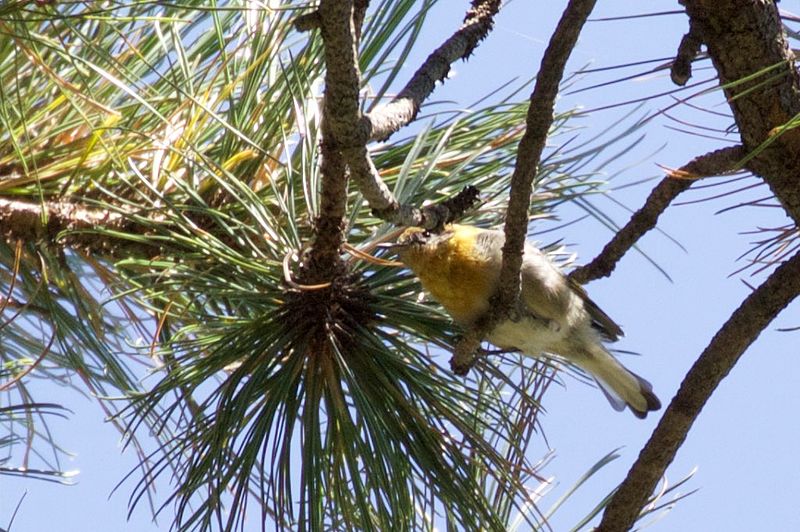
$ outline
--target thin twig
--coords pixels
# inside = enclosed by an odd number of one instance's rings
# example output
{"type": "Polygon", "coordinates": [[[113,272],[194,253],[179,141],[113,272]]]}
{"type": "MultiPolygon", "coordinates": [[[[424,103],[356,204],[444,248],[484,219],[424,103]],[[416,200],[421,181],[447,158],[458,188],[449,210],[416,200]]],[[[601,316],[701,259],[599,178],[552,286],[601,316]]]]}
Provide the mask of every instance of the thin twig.
{"type": "Polygon", "coordinates": [[[369,4],[369,0],[354,0],[353,21],[356,45],[360,44],[364,21],[369,4]]]}
{"type": "Polygon", "coordinates": [[[684,86],[691,77],[692,71],[692,63],[699,54],[701,49],[702,41],[697,25],[690,20],[690,25],[689,30],[682,38],[678,48],[676,56],[671,66],[671,80],[677,85],[684,86]]]}
{"type": "Polygon", "coordinates": [[[574,48],[581,30],[595,4],[595,0],[570,0],[551,38],[543,57],[530,102],[526,123],[526,130],[519,144],[516,166],[512,175],[509,205],[506,216],[503,261],[498,290],[492,306],[496,311],[488,313],[476,322],[457,345],[450,363],[456,373],[465,373],[471,366],[481,341],[497,322],[514,312],[520,289],[520,271],[524,243],[527,231],[528,212],[533,184],[553,119],[555,102],[568,58],[574,48]]]}
{"type": "Polygon", "coordinates": [[[34,361],[27,366],[24,370],[4,383],[0,383],[0,392],[5,392],[20,381],[37,367],[51,351],[52,345],[57,335],[57,327],[54,323],[51,337],[48,343],[34,361]]]}
{"type": "Polygon", "coordinates": [[[671,171],[652,191],[643,206],[633,214],[627,224],[617,232],[596,258],[586,265],[576,269],[570,274],[571,278],[581,284],[611,275],[618,262],[638,241],[643,235],[656,226],[659,217],[675,199],[679,195],[690,187],[698,178],[724,174],[737,169],[744,152],[742,146],[734,146],[707,153],[694,159],[679,169],[671,171]]]}
{"type": "Polygon", "coordinates": [[[366,148],[361,146],[343,151],[349,166],[351,177],[372,209],[373,215],[393,224],[401,226],[415,226],[437,231],[446,224],[456,220],[477,203],[479,191],[476,187],[467,186],[455,196],[449,198],[438,204],[419,207],[399,203],[380,176],[366,148]]]}
{"type": "Polygon", "coordinates": [[[501,6],[501,0],[473,0],[460,28],[430,55],[405,86],[392,101],[379,107],[362,118],[360,125],[360,132],[365,143],[369,140],[384,140],[414,120],[422,104],[432,93],[437,83],[445,80],[453,63],[459,60],[468,58],[481,41],[486,37],[493,27],[494,18],[501,6]]]}
{"type": "Polygon", "coordinates": [[[730,371],[745,351],[780,312],[800,294],[800,253],[796,255],[776,269],[764,283],[748,295],[740,306],[720,329],[687,374],[679,390],[624,481],[613,496],[596,531],[601,532],[613,532],[630,530],[651,493],[673,459],[703,407],[719,384],[730,371]]]}

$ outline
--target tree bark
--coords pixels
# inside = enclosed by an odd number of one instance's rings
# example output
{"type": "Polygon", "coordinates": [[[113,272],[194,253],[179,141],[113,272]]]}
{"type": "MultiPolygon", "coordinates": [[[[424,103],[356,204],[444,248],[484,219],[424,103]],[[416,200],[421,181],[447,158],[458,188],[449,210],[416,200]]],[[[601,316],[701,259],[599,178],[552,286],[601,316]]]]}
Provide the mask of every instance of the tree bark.
{"type": "Polygon", "coordinates": [[[795,57],[786,40],[776,4],[773,0],[681,0],[706,47],[719,76],[720,83],[729,102],[745,148],[749,154],[769,139],[773,142],[745,164],[747,168],[764,179],[795,223],[800,226],[800,128],[789,129],[777,135],[775,130],[800,114],[800,77],[794,63],[795,57]]]}

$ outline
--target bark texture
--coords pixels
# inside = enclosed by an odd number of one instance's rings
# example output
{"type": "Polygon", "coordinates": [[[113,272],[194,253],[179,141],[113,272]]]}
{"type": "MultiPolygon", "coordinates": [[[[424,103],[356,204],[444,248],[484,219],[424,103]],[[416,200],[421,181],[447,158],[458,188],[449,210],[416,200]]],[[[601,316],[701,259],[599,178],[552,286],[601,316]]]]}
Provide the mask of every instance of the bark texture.
{"type": "Polygon", "coordinates": [[[693,26],[705,44],[730,104],[745,150],[750,153],[764,143],[770,140],[770,145],[746,164],[747,168],[764,179],[796,224],[800,226],[800,128],[789,129],[777,135],[775,130],[800,113],[800,78],[794,62],[795,57],[787,42],[781,23],[777,6],[773,0],[682,0],[693,26]]]}
{"type": "Polygon", "coordinates": [[[322,127],[320,205],[320,212],[315,222],[315,237],[303,275],[303,283],[319,283],[328,281],[344,272],[341,256],[341,248],[344,242],[344,217],[346,212],[347,182],[346,162],[342,152],[344,146],[352,144],[352,137],[357,125],[358,107],[358,92],[360,84],[353,20],[353,3],[342,0],[322,0],[319,9],[319,23],[324,45],[324,54],[326,66],[322,127]]]}
{"type": "Polygon", "coordinates": [[[157,252],[156,247],[149,247],[143,244],[101,237],[94,230],[100,227],[110,231],[133,232],[139,227],[134,220],[135,213],[126,214],[98,209],[87,205],[65,201],[46,201],[39,203],[7,198],[0,198],[0,235],[8,241],[19,240],[40,240],[65,246],[71,246],[95,253],[119,255],[127,251],[140,250],[148,254],[157,252]]]}

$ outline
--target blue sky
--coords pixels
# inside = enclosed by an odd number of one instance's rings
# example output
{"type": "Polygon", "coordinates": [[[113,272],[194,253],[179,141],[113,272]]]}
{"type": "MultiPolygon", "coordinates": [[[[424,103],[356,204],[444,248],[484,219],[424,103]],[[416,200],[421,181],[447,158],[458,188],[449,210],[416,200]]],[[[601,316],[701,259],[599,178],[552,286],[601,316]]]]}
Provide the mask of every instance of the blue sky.
{"type": "MultiPolygon", "coordinates": [[[[800,398],[792,386],[800,370],[795,335],[775,329],[800,325],[796,302],[762,335],[725,380],[702,413],[667,475],[675,483],[697,466],[697,473],[683,491],[698,489],[649,530],[800,530],[800,516],[794,495],[800,492],[800,461],[796,453],[800,437],[796,419],[800,398]]],[[[624,356],[626,365],[652,382],[664,405],[672,398],[688,368],[750,289],[741,280],[757,285],[764,276],[730,275],[744,264],[737,259],[757,237],[741,233],[786,222],[780,209],[743,208],[715,216],[717,210],[768,194],[763,189],[702,203],[670,208],[658,226],[686,247],[685,252],[657,231],[642,240],[641,248],[671,275],[671,283],[638,253],[627,255],[610,278],[587,285],[592,298],[625,329],[626,337],[614,347],[641,353],[641,357],[624,356]]],[[[108,499],[110,491],[137,461],[130,452],[120,458],[117,430],[102,421],[102,413],[90,402],[67,389],[49,390],[47,400],[64,403],[75,411],[68,421],[53,423],[60,442],[76,455],[69,467],[80,469],[77,486],[66,487],[32,481],[4,479],[0,499],[0,517],[9,516],[24,490],[28,491],[12,531],[16,532],[105,530],[142,532],[168,529],[169,518],[154,526],[142,506],[126,521],[130,482],[108,499]]],[[[657,422],[657,415],[643,421],[611,410],[599,391],[565,376],[565,386],[554,386],[545,400],[544,430],[556,456],[544,473],[557,476],[557,484],[541,505],[545,508],[594,463],[612,449],[621,448],[621,457],[594,477],[555,517],[554,530],[567,530],[623,477],[657,422]]],[[[524,2],[515,0],[503,9],[495,30],[467,63],[456,65],[454,76],[433,95],[436,100],[453,100],[465,105],[512,78],[527,79],[535,70],[564,2],[524,2]]],[[[570,64],[570,71],[589,64],[600,67],[673,55],[688,22],[682,14],[613,22],[590,21],[570,64]]],[[[636,150],[612,162],[607,170],[612,188],[662,174],[656,163],[675,168],[704,152],[728,145],[724,140],[700,138],[670,129],[678,123],[661,116],[645,126],[646,137],[636,150]]],[[[599,107],[674,89],[665,73],[562,97],[558,109],[599,107]]],[[[434,13],[422,45],[408,64],[409,76],[425,54],[460,22],[466,1],[443,0],[434,13]]],[[[584,263],[597,254],[612,233],[590,218],[558,233],[584,263]]],[[[676,1],[619,1],[598,3],[594,18],[680,9],[676,1]]],[[[583,120],[589,132],[598,131],[617,120],[628,107],[595,112],[583,120]]],[[[614,191],[614,197],[633,209],[640,205],[655,182],[614,191]]],[[[682,119],[723,128],[729,123],[680,105],[673,112],[682,119]]],[[[727,110],[719,92],[696,102],[720,112],[727,110]]],[[[608,200],[596,201],[621,224],[629,215],[608,200]]],[[[734,187],[712,188],[687,194],[687,199],[701,199],[734,187]]],[[[588,74],[578,84],[585,87],[609,78],[601,74],[588,74]]],[[[649,103],[643,112],[658,110],[673,103],[666,97],[649,103]]],[[[560,214],[564,221],[584,215],[578,209],[567,207],[560,214]]],[[[545,454],[544,443],[538,443],[531,452],[545,454]]],[[[696,79],[705,79],[711,74],[698,71],[696,79]]]]}

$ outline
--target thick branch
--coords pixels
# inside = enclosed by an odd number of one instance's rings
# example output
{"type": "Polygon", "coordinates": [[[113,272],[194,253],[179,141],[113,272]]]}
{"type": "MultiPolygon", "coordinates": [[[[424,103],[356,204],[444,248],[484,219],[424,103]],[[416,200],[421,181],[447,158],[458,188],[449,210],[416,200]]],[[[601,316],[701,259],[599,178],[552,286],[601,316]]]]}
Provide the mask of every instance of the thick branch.
{"type": "Polygon", "coordinates": [[[632,527],[647,499],[671,462],[696,418],[715,389],[736,363],[744,352],[777,315],[800,293],[800,253],[783,264],[759,287],[750,294],[717,333],[708,346],[687,374],[678,392],[667,409],[651,437],[606,509],[601,524],[596,530],[603,532],[627,531],[632,527]]]}
{"type": "Polygon", "coordinates": [[[514,312],[520,289],[520,271],[524,243],[527,231],[528,212],[533,184],[553,119],[555,102],[568,59],[576,43],[581,30],[595,4],[595,0],[570,0],[545,50],[530,102],[526,123],[526,130],[519,144],[516,165],[512,175],[509,206],[506,215],[503,260],[496,302],[493,306],[497,311],[491,312],[471,328],[456,348],[451,364],[455,372],[463,373],[470,368],[481,339],[504,317],[514,312]]]}
{"type": "Polygon", "coordinates": [[[735,169],[744,156],[744,150],[740,145],[714,151],[698,157],[679,169],[673,171],[652,190],[643,207],[634,213],[628,223],[618,231],[597,257],[587,265],[576,269],[570,274],[571,278],[579,283],[584,284],[590,281],[609,276],[615,268],[617,263],[638,241],[642,236],[655,227],[659,217],[677,196],[689,188],[695,179],[723,174],[735,169]]]}
{"type": "MultiPolygon", "coordinates": [[[[769,139],[773,131],[800,114],[800,75],[794,65],[795,56],[787,44],[775,0],[681,0],[704,43],[715,67],[734,116],[744,148],[751,153],[769,139]],[[743,82],[748,77],[753,78],[743,82]]],[[[747,168],[764,179],[796,224],[800,225],[800,128],[795,128],[784,132],[746,164],[747,168]]]]}
{"type": "Polygon", "coordinates": [[[319,8],[319,24],[323,40],[326,68],[322,123],[320,212],[316,220],[315,239],[309,253],[309,260],[304,273],[303,283],[315,283],[328,281],[341,270],[341,247],[344,241],[344,217],[346,210],[347,173],[342,148],[352,144],[352,138],[357,122],[360,80],[353,17],[354,6],[352,0],[321,0],[319,8]]]}
{"type": "Polygon", "coordinates": [[[82,205],[68,202],[54,201],[47,201],[42,204],[6,198],[0,198],[0,226],[6,238],[17,239],[35,239],[44,235],[54,236],[61,231],[68,230],[76,231],[93,228],[99,225],[120,227],[126,223],[123,215],[109,211],[92,209],[82,205]],[[46,216],[47,224],[42,222],[46,216]]]}
{"type": "Polygon", "coordinates": [[[0,230],[4,239],[11,240],[34,240],[42,238],[53,242],[59,237],[59,243],[105,253],[115,251],[119,244],[118,240],[111,241],[102,238],[95,233],[89,231],[101,227],[122,233],[132,232],[136,226],[135,222],[122,213],[92,208],[82,204],[63,201],[46,201],[42,204],[0,197],[0,230]]]}
{"type": "MultiPolygon", "coordinates": [[[[313,11],[299,16],[295,19],[293,24],[296,30],[300,32],[305,32],[320,28],[321,24],[321,16],[319,11],[313,11]]],[[[367,9],[369,5],[369,0],[355,0],[353,18],[355,30],[356,41],[360,40],[361,32],[367,9]]]]}
{"type": "Polygon", "coordinates": [[[342,240],[338,221],[344,213],[346,169],[377,216],[398,225],[413,225],[435,230],[464,213],[455,208],[456,205],[466,209],[478,199],[472,191],[463,193],[442,204],[421,209],[400,204],[381,178],[366,148],[367,137],[358,133],[362,118],[359,109],[360,76],[357,52],[357,35],[367,2],[360,0],[354,3],[322,2],[319,9],[319,22],[324,42],[327,71],[323,127],[322,210],[317,230],[318,234],[312,258],[325,256],[329,264],[338,253],[342,240]],[[333,230],[335,234],[329,237],[321,235],[323,222],[327,230],[333,230]],[[473,198],[464,202],[466,196],[473,198]]]}
{"type": "Polygon", "coordinates": [[[501,0],[473,0],[471,8],[466,14],[462,26],[426,59],[407,84],[392,101],[379,107],[362,118],[360,126],[363,139],[384,140],[397,131],[414,120],[422,104],[434,90],[437,81],[443,81],[449,73],[451,64],[460,59],[467,59],[480,42],[486,37],[493,27],[494,17],[500,8],[501,0]]]}

